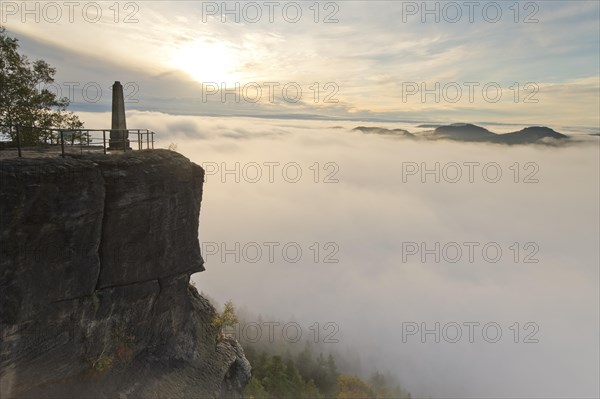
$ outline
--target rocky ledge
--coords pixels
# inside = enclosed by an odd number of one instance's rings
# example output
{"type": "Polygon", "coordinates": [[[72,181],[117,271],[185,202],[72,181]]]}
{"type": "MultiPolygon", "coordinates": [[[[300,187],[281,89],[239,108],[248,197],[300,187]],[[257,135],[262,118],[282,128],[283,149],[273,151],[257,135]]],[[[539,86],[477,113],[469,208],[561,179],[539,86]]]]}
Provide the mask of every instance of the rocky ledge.
{"type": "Polygon", "coordinates": [[[9,159],[0,163],[0,398],[166,398],[239,397],[250,376],[250,366],[236,340],[220,337],[218,329],[211,324],[216,309],[189,284],[190,275],[204,270],[198,242],[198,226],[204,171],[181,155],[164,149],[112,155],[84,155],[61,158],[9,159]]]}

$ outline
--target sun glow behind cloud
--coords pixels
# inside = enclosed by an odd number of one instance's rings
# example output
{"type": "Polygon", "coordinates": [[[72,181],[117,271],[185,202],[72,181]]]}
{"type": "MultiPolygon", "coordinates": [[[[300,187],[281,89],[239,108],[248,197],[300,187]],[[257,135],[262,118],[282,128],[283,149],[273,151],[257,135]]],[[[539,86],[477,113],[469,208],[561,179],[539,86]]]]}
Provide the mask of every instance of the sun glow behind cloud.
{"type": "MultiPolygon", "coordinates": [[[[515,24],[510,9],[505,7],[506,17],[497,23],[488,23],[480,18],[471,24],[465,18],[459,23],[422,23],[418,16],[402,23],[402,2],[340,2],[339,23],[315,23],[309,8],[299,23],[289,23],[280,17],[270,24],[268,17],[256,23],[217,18],[203,19],[200,5],[193,2],[170,3],[142,1],[135,16],[139,23],[123,23],[124,13],[116,24],[108,5],[103,7],[103,19],[97,23],[87,23],[79,14],[74,23],[22,23],[19,15],[9,17],[6,26],[10,32],[39,41],[45,47],[40,55],[39,43],[25,49],[33,59],[42,56],[58,69],[57,82],[78,82],[80,86],[97,81],[106,88],[115,80],[134,81],[144,102],[131,106],[143,110],[160,110],[164,112],[235,115],[246,114],[310,114],[340,118],[359,117],[398,120],[497,122],[558,126],[573,125],[598,126],[598,39],[597,1],[540,2],[539,23],[515,24]],[[291,82],[299,83],[306,93],[298,103],[279,101],[231,101],[231,94],[224,103],[219,92],[214,95],[214,104],[192,105],[201,101],[200,83],[226,84],[227,91],[253,82],[264,87],[263,100],[267,98],[264,82],[277,82],[282,87],[291,82]],[[335,103],[314,102],[310,88],[317,81],[321,87],[330,82],[339,87],[335,103]],[[423,89],[405,99],[405,84],[425,85],[429,91],[439,83],[441,90],[423,97],[423,89]],[[503,93],[499,101],[489,101],[481,94],[484,86],[498,83],[503,93]],[[536,102],[526,102],[531,91],[524,90],[529,83],[537,85],[536,102]],[[479,83],[473,102],[468,94],[467,82],[479,83]],[[443,91],[453,86],[462,87],[462,95],[455,101],[454,90],[443,91]],[[515,102],[515,82],[522,92],[515,102]],[[90,58],[83,64],[78,55],[90,58]]],[[[248,97],[253,100],[256,94],[248,91],[248,97]]],[[[71,106],[78,107],[76,98],[71,106]]]]}
{"type": "Polygon", "coordinates": [[[226,42],[213,40],[204,38],[200,38],[185,44],[176,49],[174,55],[171,59],[170,66],[186,73],[194,80],[199,83],[208,82],[231,82],[238,81],[241,77],[239,73],[240,61],[239,51],[230,44],[226,42]]]}

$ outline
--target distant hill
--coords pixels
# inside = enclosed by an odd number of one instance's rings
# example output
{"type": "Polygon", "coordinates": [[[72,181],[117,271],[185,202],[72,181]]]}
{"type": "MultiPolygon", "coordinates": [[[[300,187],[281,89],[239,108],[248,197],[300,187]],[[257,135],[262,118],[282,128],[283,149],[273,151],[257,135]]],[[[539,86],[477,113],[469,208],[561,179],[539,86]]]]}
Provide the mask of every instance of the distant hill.
{"type": "Polygon", "coordinates": [[[403,129],[389,129],[377,127],[369,127],[359,126],[351,130],[354,131],[359,131],[363,133],[370,134],[374,134],[394,136],[398,136],[408,138],[414,138],[415,135],[403,129]]]}
{"type": "Polygon", "coordinates": [[[436,128],[444,125],[436,124],[422,124],[417,126],[419,128],[436,128]]]}
{"type": "Polygon", "coordinates": [[[535,143],[554,140],[559,140],[557,141],[568,139],[568,136],[557,132],[550,128],[546,127],[540,127],[537,126],[533,127],[528,127],[516,132],[501,134],[496,136],[496,141],[508,144],[522,144],[535,143]]]}
{"type": "Polygon", "coordinates": [[[484,128],[473,124],[454,124],[446,126],[442,126],[435,129],[432,137],[443,138],[460,141],[479,142],[487,142],[507,144],[529,144],[538,143],[551,144],[553,140],[561,140],[568,139],[568,136],[559,133],[550,128],[537,126],[525,128],[519,131],[503,134],[498,134],[491,132],[484,128]]]}
{"type": "MultiPolygon", "coordinates": [[[[557,132],[550,128],[540,126],[528,127],[518,131],[502,134],[497,134],[477,125],[465,123],[455,123],[450,125],[436,126],[434,130],[421,134],[415,134],[403,129],[389,129],[378,127],[368,127],[360,126],[353,129],[353,131],[360,131],[364,133],[409,138],[435,140],[449,140],[467,142],[481,142],[514,145],[523,144],[533,144],[558,145],[563,143],[570,138],[568,136],[557,132]]],[[[436,125],[420,125],[420,127],[432,126],[436,125]]]]}
{"type": "Polygon", "coordinates": [[[462,141],[486,141],[493,140],[497,135],[482,127],[472,124],[457,123],[449,125],[437,127],[434,131],[433,137],[438,138],[443,138],[462,141]]]}

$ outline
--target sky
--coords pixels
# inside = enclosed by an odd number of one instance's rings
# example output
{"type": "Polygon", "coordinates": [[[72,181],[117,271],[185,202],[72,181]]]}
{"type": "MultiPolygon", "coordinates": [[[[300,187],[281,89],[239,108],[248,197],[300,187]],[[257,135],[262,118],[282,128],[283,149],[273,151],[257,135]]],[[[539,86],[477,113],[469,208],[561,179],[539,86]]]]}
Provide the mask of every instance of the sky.
{"type": "Polygon", "coordinates": [[[228,11],[218,2],[77,2],[70,23],[68,6],[57,1],[60,16],[49,2],[28,2],[31,13],[24,13],[23,2],[2,1],[0,20],[32,59],[42,58],[57,68],[56,84],[89,128],[108,128],[112,82],[124,83],[128,128],[149,128],[157,132],[157,147],[175,149],[207,170],[198,232],[207,271],[191,276],[197,288],[221,304],[230,299],[253,314],[298,322],[307,337],[315,324],[336,323],[337,352],[358,351],[364,370],[392,371],[416,397],[452,398],[599,397],[599,360],[600,158],[598,138],[582,133],[600,133],[599,12],[598,1],[474,2],[472,10],[461,2],[410,2],[276,2],[272,22],[266,2],[227,3],[228,11]],[[572,144],[560,147],[406,140],[352,131],[358,125],[423,131],[421,123],[472,122],[501,134],[538,124],[580,137],[572,144]],[[439,323],[440,343],[422,330],[434,328],[439,323]],[[467,323],[479,323],[471,343],[467,323]],[[453,343],[456,325],[461,326],[462,336],[453,343]],[[485,324],[497,328],[483,335],[485,324]],[[503,334],[494,342],[496,329],[503,334]]]}
{"type": "Polygon", "coordinates": [[[599,5],[598,1],[464,2],[339,1],[335,2],[199,2],[195,1],[75,2],[2,2],[0,22],[21,41],[22,50],[33,58],[44,58],[57,68],[55,91],[72,99],[72,109],[83,111],[108,111],[112,81],[124,83],[128,109],[192,115],[239,115],[396,121],[486,122],[557,126],[598,126],[599,90],[599,5]]]}

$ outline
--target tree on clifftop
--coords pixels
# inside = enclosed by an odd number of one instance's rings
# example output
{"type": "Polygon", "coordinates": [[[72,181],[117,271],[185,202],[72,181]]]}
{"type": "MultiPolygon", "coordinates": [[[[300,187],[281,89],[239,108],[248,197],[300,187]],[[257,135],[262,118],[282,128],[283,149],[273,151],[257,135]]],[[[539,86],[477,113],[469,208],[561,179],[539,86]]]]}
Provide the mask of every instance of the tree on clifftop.
{"type": "Polygon", "coordinates": [[[54,139],[42,129],[53,128],[60,128],[71,129],[82,128],[83,124],[76,115],[66,110],[69,101],[67,97],[60,98],[44,86],[53,83],[56,70],[43,60],[30,61],[27,56],[20,54],[18,40],[7,35],[5,28],[0,26],[0,133],[8,134],[14,142],[16,135],[15,126],[22,126],[21,133],[21,140],[24,145],[34,145],[54,139]]]}

